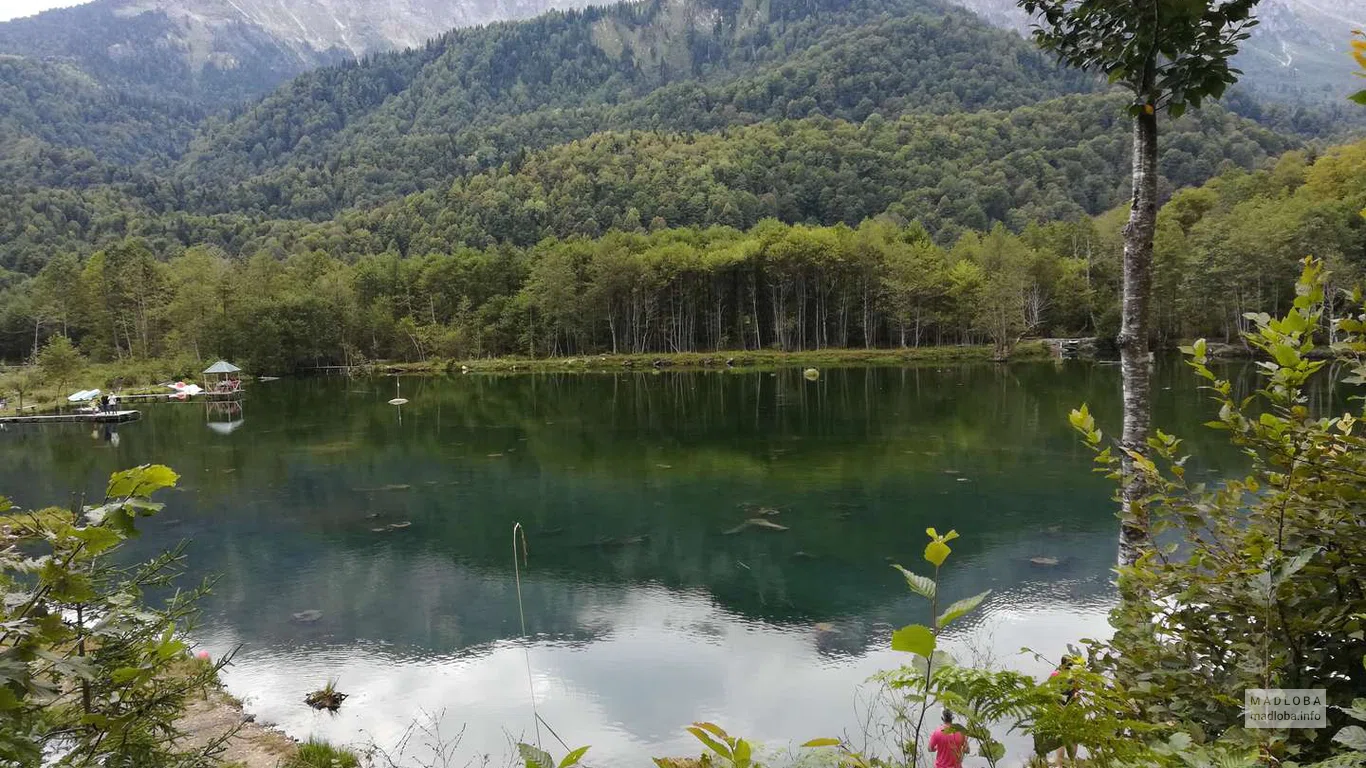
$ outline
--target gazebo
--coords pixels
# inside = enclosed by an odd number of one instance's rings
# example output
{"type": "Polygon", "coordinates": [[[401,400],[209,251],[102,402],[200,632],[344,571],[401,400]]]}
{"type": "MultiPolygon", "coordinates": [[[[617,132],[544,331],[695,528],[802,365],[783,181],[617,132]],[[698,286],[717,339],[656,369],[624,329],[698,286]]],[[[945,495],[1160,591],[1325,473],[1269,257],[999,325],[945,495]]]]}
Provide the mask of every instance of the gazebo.
{"type": "Polygon", "coordinates": [[[207,393],[229,393],[241,391],[241,382],[239,376],[241,369],[227,361],[219,360],[203,371],[205,384],[204,388],[207,393]]]}

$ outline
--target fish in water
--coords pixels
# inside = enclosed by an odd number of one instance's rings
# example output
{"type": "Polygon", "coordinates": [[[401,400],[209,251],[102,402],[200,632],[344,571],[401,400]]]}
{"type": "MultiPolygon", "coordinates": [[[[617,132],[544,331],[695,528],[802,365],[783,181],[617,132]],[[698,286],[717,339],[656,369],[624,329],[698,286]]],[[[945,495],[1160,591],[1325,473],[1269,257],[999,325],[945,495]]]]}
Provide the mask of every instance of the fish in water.
{"type": "Polygon", "coordinates": [[[409,527],[412,523],[408,521],[403,521],[405,522],[392,523],[388,525],[388,529],[401,529],[409,527]]]}
{"type": "Polygon", "coordinates": [[[1059,559],[1054,557],[1037,556],[1035,557],[1031,557],[1029,561],[1034,565],[1047,566],[1055,566],[1059,564],[1059,559]]]}
{"type": "Polygon", "coordinates": [[[312,623],[321,619],[323,615],[322,610],[312,609],[303,611],[292,614],[292,619],[297,622],[304,623],[312,623]]]}

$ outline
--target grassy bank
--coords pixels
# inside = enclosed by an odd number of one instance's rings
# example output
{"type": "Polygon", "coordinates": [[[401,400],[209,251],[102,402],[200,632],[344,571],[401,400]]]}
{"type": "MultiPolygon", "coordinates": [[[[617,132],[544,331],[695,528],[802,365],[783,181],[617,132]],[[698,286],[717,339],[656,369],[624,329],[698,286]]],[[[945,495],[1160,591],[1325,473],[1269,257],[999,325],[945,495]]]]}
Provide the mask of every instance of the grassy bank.
{"type": "Polygon", "coordinates": [[[7,400],[7,407],[0,410],[0,415],[14,415],[22,407],[24,413],[66,411],[78,405],[67,401],[67,396],[77,391],[97,388],[105,392],[124,394],[163,393],[169,391],[160,385],[169,381],[200,382],[200,371],[208,364],[189,358],[176,358],[85,364],[67,381],[53,381],[36,366],[11,367],[0,369],[0,399],[7,400]]]}
{"type": "MultiPolygon", "coordinates": [[[[604,354],[541,358],[481,358],[465,360],[436,359],[409,363],[377,363],[361,367],[384,373],[435,373],[467,371],[477,373],[566,372],[589,372],[664,369],[673,370],[720,370],[760,371],[788,367],[818,367],[892,366],[992,361],[994,351],[990,345],[880,349],[832,349],[790,352],[772,350],[633,354],[604,354]]],[[[1050,352],[1042,342],[1031,341],[1017,345],[1009,361],[1046,360],[1050,352]]]]}

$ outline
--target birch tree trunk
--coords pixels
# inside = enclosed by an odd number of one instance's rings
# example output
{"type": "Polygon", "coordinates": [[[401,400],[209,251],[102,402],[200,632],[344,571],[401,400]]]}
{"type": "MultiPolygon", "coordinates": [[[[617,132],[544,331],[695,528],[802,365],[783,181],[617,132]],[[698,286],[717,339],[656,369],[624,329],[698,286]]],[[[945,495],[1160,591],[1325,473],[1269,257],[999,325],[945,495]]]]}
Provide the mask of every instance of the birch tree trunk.
{"type": "MultiPolygon", "coordinates": [[[[1117,341],[1120,350],[1123,391],[1123,427],[1120,445],[1128,451],[1145,452],[1151,426],[1151,380],[1149,360],[1148,327],[1153,246],[1157,209],[1157,122],[1155,113],[1142,112],[1134,118],[1132,183],[1133,187],[1130,216],[1124,230],[1122,325],[1117,341]]],[[[1149,545],[1149,517],[1143,500],[1149,491],[1145,479],[1134,471],[1133,462],[1126,453],[1122,458],[1121,521],[1118,558],[1121,565],[1133,564],[1149,545]]]]}

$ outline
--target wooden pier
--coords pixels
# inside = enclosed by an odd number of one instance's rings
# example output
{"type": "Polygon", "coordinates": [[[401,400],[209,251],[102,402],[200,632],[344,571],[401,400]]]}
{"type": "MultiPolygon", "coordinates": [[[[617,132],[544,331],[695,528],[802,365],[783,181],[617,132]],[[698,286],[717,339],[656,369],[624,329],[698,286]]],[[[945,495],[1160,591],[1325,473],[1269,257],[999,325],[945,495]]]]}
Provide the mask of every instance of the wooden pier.
{"type": "Polygon", "coordinates": [[[120,423],[134,421],[140,419],[141,413],[135,410],[121,410],[108,412],[8,416],[0,416],[0,424],[68,423],[78,422],[89,423],[120,423]]]}
{"type": "Polygon", "coordinates": [[[201,392],[194,395],[182,395],[175,392],[165,393],[151,393],[118,395],[119,401],[161,401],[180,402],[203,401],[225,401],[242,399],[245,392],[241,390],[230,392],[201,392]]]}

